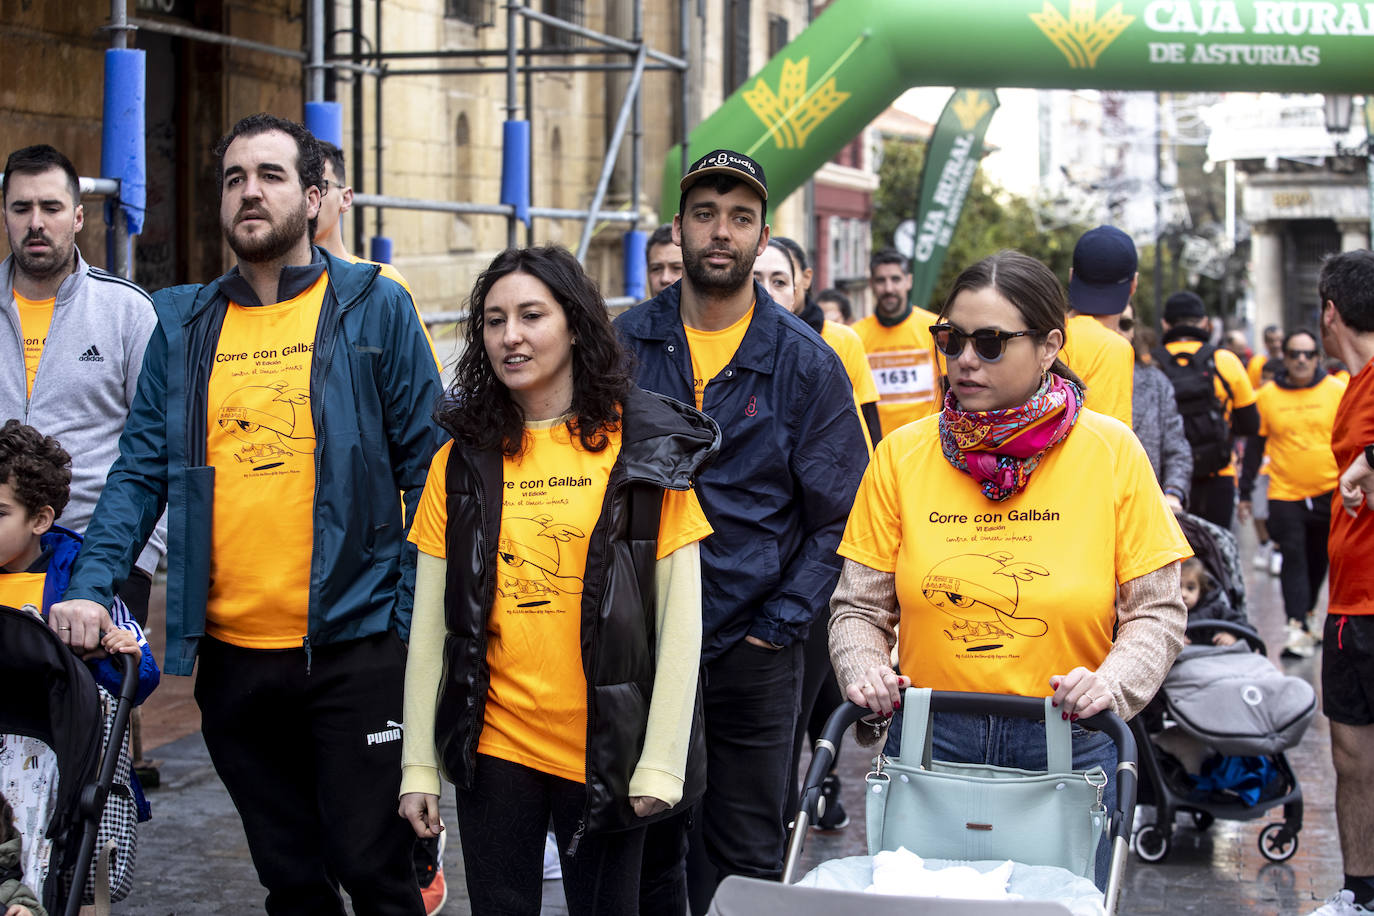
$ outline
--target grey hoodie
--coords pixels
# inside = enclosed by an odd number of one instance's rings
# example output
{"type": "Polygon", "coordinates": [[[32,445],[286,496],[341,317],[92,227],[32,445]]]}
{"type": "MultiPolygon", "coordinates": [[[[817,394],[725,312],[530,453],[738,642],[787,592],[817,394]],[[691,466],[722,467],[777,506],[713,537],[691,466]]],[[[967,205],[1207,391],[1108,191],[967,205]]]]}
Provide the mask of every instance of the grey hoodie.
{"type": "MultiPolygon", "coordinates": [[[[132,405],[146,345],[157,323],[150,297],[138,286],[87,264],[77,250],[75,271],[62,282],[57,294],[51,324],[37,370],[31,399],[27,390],[21,325],[13,294],[13,257],[0,262],[0,413],[0,422],[14,417],[57,439],[73,459],[70,502],[61,515],[62,525],[84,534],[111,466],[119,453],[119,439],[132,405]]],[[[166,521],[163,517],[137,560],[137,567],[152,574],[166,549],[166,521]]]]}

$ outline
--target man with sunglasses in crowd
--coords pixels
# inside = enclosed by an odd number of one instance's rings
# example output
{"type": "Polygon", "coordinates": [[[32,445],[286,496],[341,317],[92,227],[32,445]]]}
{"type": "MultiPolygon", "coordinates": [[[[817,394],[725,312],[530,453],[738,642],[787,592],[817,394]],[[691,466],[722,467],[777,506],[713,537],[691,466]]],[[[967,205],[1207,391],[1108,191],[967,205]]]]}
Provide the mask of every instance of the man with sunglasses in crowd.
{"type": "MultiPolygon", "coordinates": [[[[825,613],[841,568],[836,549],[868,456],[846,371],[835,351],[790,311],[776,304],[753,278],[753,264],[768,244],[766,179],[761,165],[742,153],[719,149],[697,160],[684,176],[672,233],[682,252],[683,278],[616,319],[616,329],[637,358],[638,385],[698,406],[721,428],[720,454],[701,474],[694,486],[715,534],[702,543],[702,698],[707,782],[698,808],[650,825],[645,843],[640,912],[681,916],[690,901],[692,913],[704,913],[719,881],[732,874],[777,880],[783,860],[793,733],[798,714],[804,639],[816,615],[825,613]],[[690,819],[695,819],[685,871],[690,819]]],[[[691,802],[693,767],[690,760],[682,809],[691,802]]]]}
{"type": "Polygon", "coordinates": [[[1086,387],[1085,406],[1118,419],[1128,427],[1132,426],[1132,398],[1134,371],[1134,350],[1119,334],[1120,317],[1138,286],[1138,261],[1135,246],[1128,235],[1115,227],[1103,225],[1084,233],[1075,246],[1068,290],[1070,308],[1066,324],[1067,336],[1060,357],[1083,381],[1086,387]]]}

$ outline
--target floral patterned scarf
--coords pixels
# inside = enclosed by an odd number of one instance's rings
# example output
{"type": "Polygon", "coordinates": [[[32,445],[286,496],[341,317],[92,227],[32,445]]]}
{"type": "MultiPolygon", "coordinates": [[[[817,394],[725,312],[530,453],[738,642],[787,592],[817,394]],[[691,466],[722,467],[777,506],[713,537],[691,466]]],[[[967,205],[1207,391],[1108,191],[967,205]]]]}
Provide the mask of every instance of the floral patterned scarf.
{"type": "Polygon", "coordinates": [[[947,393],[938,424],[943,454],[953,467],[970,475],[977,481],[984,496],[995,501],[1002,501],[1022,491],[1033,472],[1049,449],[1061,442],[1075,424],[1083,397],[1078,385],[1050,372],[1044,383],[1025,404],[1009,409],[981,412],[962,411],[952,391],[947,393]]]}

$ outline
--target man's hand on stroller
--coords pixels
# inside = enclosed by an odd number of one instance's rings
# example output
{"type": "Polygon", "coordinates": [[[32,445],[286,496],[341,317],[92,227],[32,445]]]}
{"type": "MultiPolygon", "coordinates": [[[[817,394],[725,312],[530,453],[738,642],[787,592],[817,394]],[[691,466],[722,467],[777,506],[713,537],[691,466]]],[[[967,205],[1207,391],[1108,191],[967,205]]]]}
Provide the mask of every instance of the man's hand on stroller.
{"type": "Polygon", "coordinates": [[[107,632],[116,629],[106,609],[96,602],[83,599],[74,599],[53,604],[49,612],[49,624],[63,642],[84,659],[101,652],[101,639],[107,632]]]}
{"type": "Polygon", "coordinates": [[[1340,497],[1345,511],[1352,517],[1356,516],[1362,503],[1369,509],[1374,510],[1374,468],[1371,468],[1366,452],[1361,452],[1342,474],[1339,480],[1340,497]]]}
{"type": "Polygon", "coordinates": [[[1048,680],[1053,691],[1053,705],[1061,710],[1063,717],[1071,721],[1092,716],[1100,712],[1114,708],[1114,701],[1111,689],[1094,671],[1081,666],[1073,669],[1066,674],[1053,676],[1048,680]]]}
{"type": "Polygon", "coordinates": [[[897,675],[890,666],[876,666],[868,669],[860,679],[852,682],[846,686],[846,697],[853,702],[889,717],[895,709],[900,709],[900,691],[911,685],[909,678],[897,675]]]}

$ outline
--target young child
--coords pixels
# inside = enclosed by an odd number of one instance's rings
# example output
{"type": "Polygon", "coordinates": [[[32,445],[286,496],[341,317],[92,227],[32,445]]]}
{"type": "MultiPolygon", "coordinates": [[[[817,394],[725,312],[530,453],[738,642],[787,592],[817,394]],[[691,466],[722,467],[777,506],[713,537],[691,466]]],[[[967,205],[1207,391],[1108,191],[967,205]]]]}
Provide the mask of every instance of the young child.
{"type": "Polygon", "coordinates": [[[4,796],[0,793],[0,911],[5,916],[46,916],[46,911],[40,904],[36,894],[22,880],[22,837],[15,825],[11,806],[4,796]]]}
{"type": "MultiPolygon", "coordinates": [[[[0,604],[32,612],[46,621],[50,607],[63,597],[82,541],[79,535],[54,524],[68,500],[71,458],[56,440],[11,418],[0,429],[0,604]]],[[[48,844],[44,838],[51,799],[48,791],[56,763],[31,766],[34,740],[7,736],[0,743],[0,781],[17,807],[11,820],[18,834],[28,840],[19,870],[28,885],[40,890],[46,876],[48,844]]],[[[123,673],[111,660],[110,655],[131,654],[138,661],[140,677],[134,703],[142,703],[158,684],[161,675],[143,633],[126,607],[117,598],[102,626],[101,647],[84,658],[98,684],[117,697],[123,673]]],[[[142,820],[146,820],[146,803],[135,778],[132,787],[142,820]]]]}
{"type": "MultiPolygon", "coordinates": [[[[1200,620],[1219,620],[1236,622],[1248,625],[1248,621],[1243,613],[1234,609],[1224,591],[1219,588],[1200,560],[1193,556],[1182,563],[1180,570],[1182,596],[1188,615],[1189,623],[1200,620]]],[[[1237,636],[1225,631],[1216,631],[1211,633],[1210,642],[1216,646],[1228,646],[1237,642],[1237,636]]],[[[1192,641],[1185,637],[1185,642],[1192,641]]]]}

